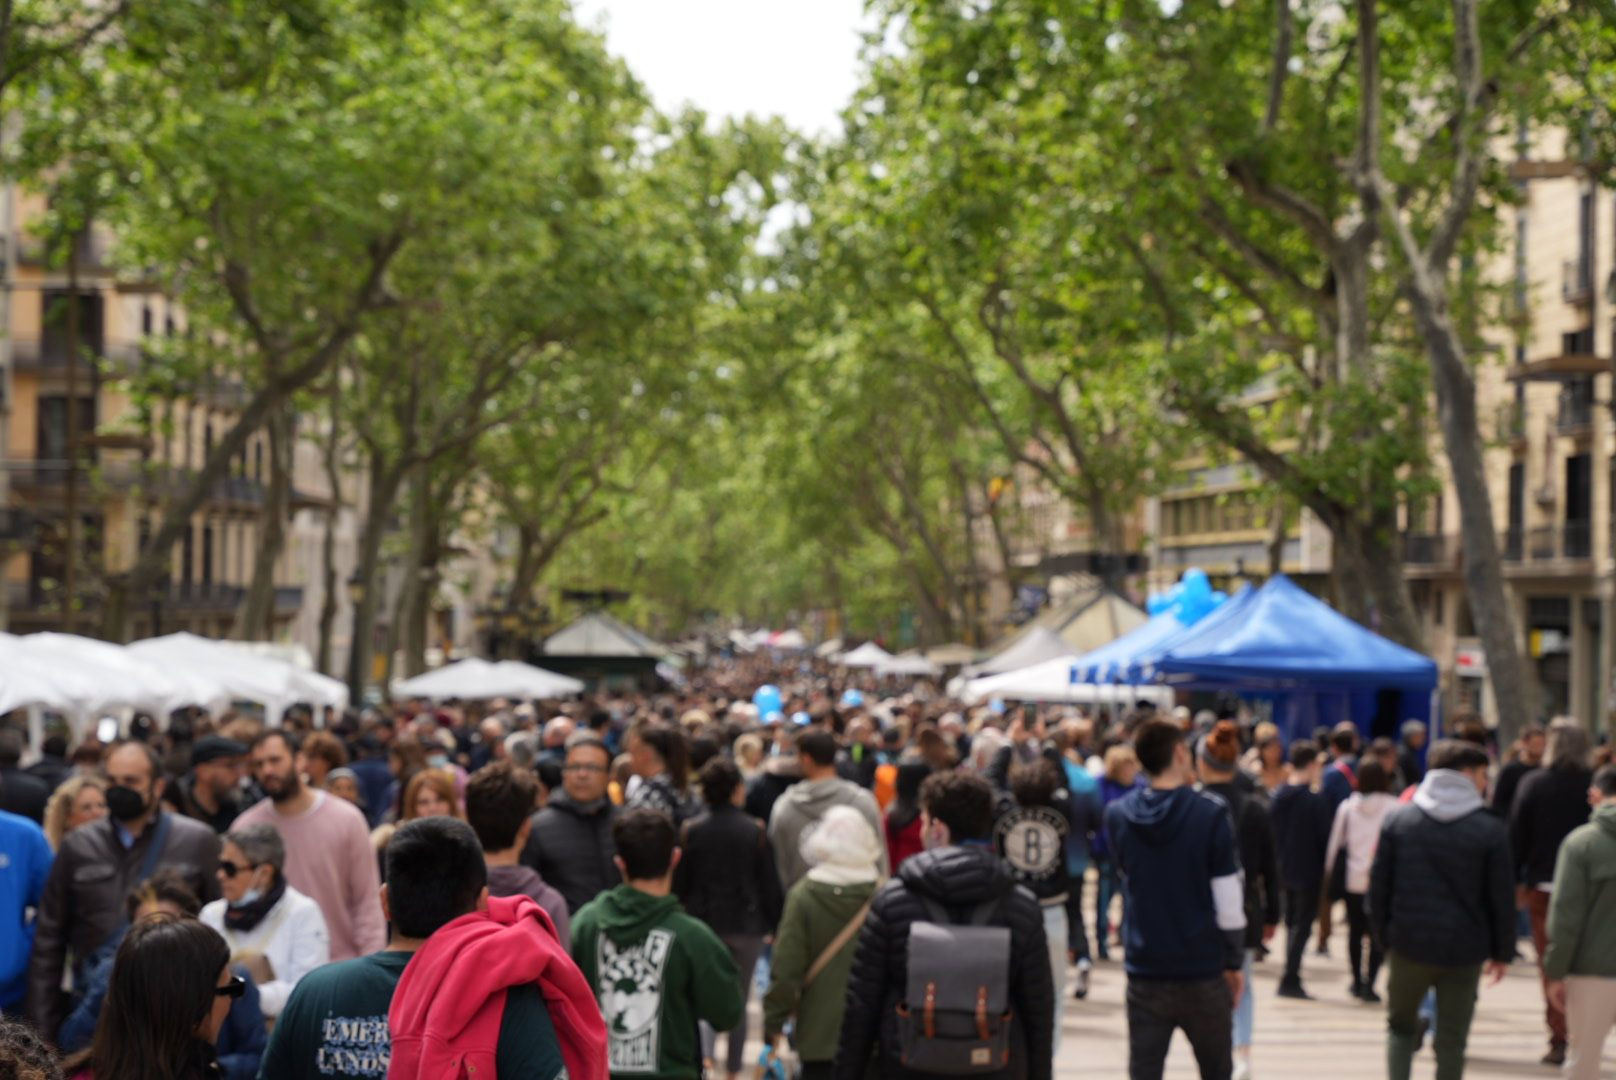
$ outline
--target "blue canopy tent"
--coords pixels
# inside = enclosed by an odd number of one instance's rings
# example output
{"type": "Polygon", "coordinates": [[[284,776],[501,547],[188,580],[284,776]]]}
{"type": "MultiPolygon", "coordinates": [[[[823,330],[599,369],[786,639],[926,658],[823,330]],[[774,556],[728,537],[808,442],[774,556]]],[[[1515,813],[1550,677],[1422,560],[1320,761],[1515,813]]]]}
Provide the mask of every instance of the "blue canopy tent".
{"type": "Polygon", "coordinates": [[[1164,612],[1150,618],[1146,623],[1104,645],[1084,654],[1073,661],[1074,681],[1094,684],[1114,682],[1124,674],[1130,661],[1142,652],[1153,649],[1161,642],[1182,632],[1187,627],[1173,612],[1164,612]]]}
{"type": "Polygon", "coordinates": [[[1240,618],[1257,593],[1250,585],[1245,585],[1233,596],[1200,620],[1160,639],[1146,647],[1138,650],[1125,660],[1115,672],[1114,677],[1120,681],[1138,684],[1156,681],[1155,666],[1158,660],[1182,642],[1194,640],[1207,633],[1215,637],[1221,628],[1240,618]]]}
{"type": "Polygon", "coordinates": [[[1429,658],[1382,637],[1337,612],[1280,574],[1255,591],[1247,588],[1206,619],[1161,645],[1157,654],[1142,658],[1140,674],[1178,689],[1225,690],[1272,701],[1275,720],[1288,741],[1344,719],[1352,720],[1366,736],[1393,734],[1404,719],[1433,721],[1433,695],[1438,683],[1438,666],[1429,658]]]}

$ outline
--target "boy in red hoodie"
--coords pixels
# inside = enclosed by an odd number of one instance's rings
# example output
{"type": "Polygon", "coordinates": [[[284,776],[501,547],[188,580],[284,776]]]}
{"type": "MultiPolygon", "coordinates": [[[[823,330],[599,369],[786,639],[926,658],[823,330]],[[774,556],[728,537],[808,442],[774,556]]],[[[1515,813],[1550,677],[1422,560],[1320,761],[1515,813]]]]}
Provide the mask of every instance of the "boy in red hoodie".
{"type": "MultiPolygon", "coordinates": [[[[398,829],[386,850],[387,882],[381,889],[382,906],[394,933],[388,950],[318,969],[301,979],[280,1017],[259,1074],[277,1080],[326,1080],[331,1077],[504,1076],[553,1080],[568,1071],[573,1079],[603,1075],[589,1072],[591,1042],[597,1057],[604,1061],[604,1032],[597,1013],[593,1028],[566,1006],[568,978],[588,1004],[589,990],[556,941],[546,916],[529,900],[493,902],[521,909],[501,912],[511,925],[533,922],[541,933],[525,935],[521,964],[480,964],[466,928],[490,925],[486,866],[478,840],[468,824],[438,816],[409,822],[398,829]],[[430,1006],[440,990],[443,1002],[463,1012],[441,1024],[430,1006]],[[471,961],[462,968],[448,963],[459,950],[471,961]],[[468,1052],[458,1052],[457,1038],[473,1044],[468,1052]],[[422,1070],[438,1064],[446,1067],[430,1074],[422,1070]]],[[[506,923],[494,923],[496,933],[506,930],[506,923]]]]}

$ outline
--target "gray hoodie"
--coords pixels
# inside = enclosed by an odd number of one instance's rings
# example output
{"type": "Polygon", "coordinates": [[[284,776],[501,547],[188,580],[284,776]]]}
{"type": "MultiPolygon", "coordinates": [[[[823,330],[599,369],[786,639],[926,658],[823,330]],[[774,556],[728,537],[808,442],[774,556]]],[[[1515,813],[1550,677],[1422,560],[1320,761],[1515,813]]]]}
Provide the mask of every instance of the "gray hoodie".
{"type": "MultiPolygon", "coordinates": [[[[804,781],[794,784],[775,802],[770,816],[768,832],[784,890],[788,892],[794,884],[806,875],[809,867],[801,847],[822,817],[832,806],[845,805],[858,810],[867,820],[878,837],[884,835],[880,811],[871,793],[846,780],[833,777],[814,781],[804,781]]],[[[886,877],[891,871],[884,845],[881,855],[881,876],[886,877]]]]}
{"type": "Polygon", "coordinates": [[[1432,818],[1445,824],[1459,819],[1483,807],[1484,802],[1474,782],[1465,774],[1456,770],[1436,769],[1427,773],[1412,799],[1413,803],[1432,818]]]}

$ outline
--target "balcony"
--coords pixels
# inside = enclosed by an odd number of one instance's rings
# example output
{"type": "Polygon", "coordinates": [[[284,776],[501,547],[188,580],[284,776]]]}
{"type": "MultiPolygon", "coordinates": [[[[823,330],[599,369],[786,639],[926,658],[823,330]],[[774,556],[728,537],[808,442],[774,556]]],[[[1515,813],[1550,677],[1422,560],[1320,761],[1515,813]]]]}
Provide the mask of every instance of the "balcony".
{"type": "Polygon", "coordinates": [[[1579,435],[1588,433],[1593,427],[1594,407],[1593,392],[1591,381],[1579,380],[1563,387],[1559,396],[1556,429],[1560,435],[1579,435]]]}
{"type": "Polygon", "coordinates": [[[203,612],[230,612],[241,606],[245,599],[247,591],[244,587],[211,582],[182,582],[169,582],[155,591],[154,600],[165,608],[178,611],[203,612]]]}
{"type": "MultiPolygon", "coordinates": [[[[14,338],[10,343],[13,370],[20,372],[31,373],[66,372],[68,365],[68,351],[64,337],[54,336],[44,339],[14,338]]],[[[130,373],[139,369],[144,361],[144,353],[138,345],[127,343],[114,344],[109,346],[94,340],[81,341],[80,370],[87,372],[93,367],[109,374],[130,373]]]]}
{"type": "Polygon", "coordinates": [[[1517,443],[1526,440],[1526,421],[1525,410],[1521,403],[1511,401],[1498,406],[1495,416],[1495,438],[1501,442],[1517,443]]]}
{"type": "MultiPolygon", "coordinates": [[[[1526,561],[1534,564],[1549,563],[1577,563],[1589,561],[1592,556],[1592,523],[1588,521],[1569,521],[1555,525],[1535,527],[1527,531],[1525,549],[1526,561]]],[[[1506,561],[1520,561],[1519,557],[1512,559],[1506,554],[1506,561]]]]}
{"type": "MultiPolygon", "coordinates": [[[[38,459],[17,459],[0,463],[9,475],[12,486],[17,489],[38,492],[54,492],[65,488],[68,476],[75,467],[70,460],[38,459]]],[[[88,492],[97,488],[127,489],[142,479],[139,464],[132,462],[109,462],[97,464],[86,456],[77,466],[78,478],[88,492]]]]}
{"type": "Polygon", "coordinates": [[[1404,536],[1404,562],[1410,567],[1444,568],[1457,569],[1460,559],[1461,546],[1457,535],[1423,533],[1411,533],[1404,536]]]}
{"type": "Polygon", "coordinates": [[[303,602],[304,590],[303,586],[277,586],[274,591],[274,609],[276,613],[283,614],[294,613],[301,608],[303,602]]]}
{"type": "Polygon", "coordinates": [[[1517,563],[1523,560],[1525,545],[1525,530],[1519,526],[1512,526],[1503,533],[1501,548],[1501,557],[1503,561],[1517,563]]]}
{"type": "Polygon", "coordinates": [[[1564,260],[1562,271],[1562,297],[1565,303],[1581,306],[1591,304],[1593,297],[1593,274],[1591,261],[1585,253],[1582,257],[1564,260]]]}
{"type": "MultiPolygon", "coordinates": [[[[261,507],[265,497],[263,485],[247,477],[228,475],[216,483],[209,496],[211,502],[255,510],[261,507]]],[[[152,466],[150,473],[150,491],[157,498],[174,498],[196,477],[197,470],[171,465],[152,466]]]]}

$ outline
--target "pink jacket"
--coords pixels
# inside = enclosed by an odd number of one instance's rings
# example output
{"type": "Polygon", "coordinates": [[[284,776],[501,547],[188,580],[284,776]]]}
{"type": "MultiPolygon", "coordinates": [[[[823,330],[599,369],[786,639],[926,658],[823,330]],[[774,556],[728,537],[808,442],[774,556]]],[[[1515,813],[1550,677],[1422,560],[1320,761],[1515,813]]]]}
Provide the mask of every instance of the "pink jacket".
{"type": "Polygon", "coordinates": [[[592,988],[557,939],[551,920],[529,896],[490,898],[488,911],[461,916],[434,933],[408,964],[394,994],[389,1016],[392,1047],[389,1080],[442,1080],[495,1077],[498,1039],[508,988],[537,983],[546,1001],[570,1080],[607,1080],[606,1030],[592,988]]]}

